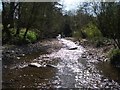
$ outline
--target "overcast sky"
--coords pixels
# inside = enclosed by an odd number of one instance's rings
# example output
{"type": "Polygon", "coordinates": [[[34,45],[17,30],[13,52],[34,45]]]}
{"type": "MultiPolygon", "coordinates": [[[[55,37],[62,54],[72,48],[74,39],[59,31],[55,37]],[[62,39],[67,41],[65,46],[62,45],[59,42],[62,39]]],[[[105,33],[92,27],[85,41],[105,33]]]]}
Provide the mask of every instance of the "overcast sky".
{"type": "MultiPolygon", "coordinates": [[[[67,10],[67,11],[76,9],[79,4],[81,0],[60,0],[60,3],[64,5],[64,9],[67,10]]],[[[0,10],[2,7],[1,0],[0,1],[0,10]]],[[[48,0],[48,1],[49,1],[50,0],[48,0]]]]}
{"type": "Polygon", "coordinates": [[[66,11],[72,10],[76,10],[79,5],[81,1],[84,1],[82,0],[60,0],[60,2],[63,6],[64,10],[68,10],[66,11]]]}

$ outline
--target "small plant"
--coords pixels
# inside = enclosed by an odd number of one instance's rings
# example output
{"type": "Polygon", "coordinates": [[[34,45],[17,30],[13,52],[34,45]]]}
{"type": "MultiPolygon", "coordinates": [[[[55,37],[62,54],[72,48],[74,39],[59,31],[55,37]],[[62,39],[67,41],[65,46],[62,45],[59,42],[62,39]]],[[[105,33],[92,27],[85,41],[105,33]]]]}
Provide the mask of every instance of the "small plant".
{"type": "Polygon", "coordinates": [[[30,30],[27,34],[26,38],[29,40],[31,41],[29,42],[33,42],[37,40],[37,34],[35,32],[31,31],[30,30]]]}
{"type": "Polygon", "coordinates": [[[120,49],[114,49],[110,51],[109,55],[110,59],[110,63],[114,66],[116,67],[120,66],[120,49]]]}

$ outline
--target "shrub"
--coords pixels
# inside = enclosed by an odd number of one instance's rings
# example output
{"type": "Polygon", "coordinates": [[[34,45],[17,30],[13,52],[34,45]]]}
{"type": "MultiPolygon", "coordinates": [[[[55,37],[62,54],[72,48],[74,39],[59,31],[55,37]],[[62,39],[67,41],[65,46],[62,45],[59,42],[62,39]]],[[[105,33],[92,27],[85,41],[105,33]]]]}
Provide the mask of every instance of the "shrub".
{"type": "Polygon", "coordinates": [[[81,30],[86,34],[87,38],[93,38],[98,37],[102,37],[102,35],[98,28],[92,23],[90,23],[81,30]]]}
{"type": "Polygon", "coordinates": [[[12,37],[12,38],[11,42],[15,44],[19,44],[32,43],[36,41],[38,36],[37,37],[37,33],[33,31],[29,30],[27,33],[25,40],[23,40],[24,34],[26,30],[27,29],[21,29],[19,35],[17,36],[15,36],[16,32],[16,29],[12,29],[11,28],[10,33],[12,37]]]}
{"type": "Polygon", "coordinates": [[[110,59],[110,63],[116,67],[116,66],[120,66],[120,49],[114,49],[110,51],[109,55],[110,59]]]}
{"type": "MultiPolygon", "coordinates": [[[[99,29],[97,28],[97,26],[92,23],[87,24],[86,26],[81,29],[80,29],[73,32],[73,37],[75,37],[76,38],[79,39],[79,38],[87,38],[92,40],[94,40],[94,39],[98,41],[98,45],[99,43],[102,43],[101,40],[99,38],[102,38],[102,35],[99,29]],[[97,40],[97,39],[99,39],[99,40],[97,40]],[[98,38],[96,39],[96,38],[98,38]]],[[[97,43],[97,42],[96,43],[97,43]]]]}
{"type": "MultiPolygon", "coordinates": [[[[25,38],[24,43],[26,42],[27,43],[32,43],[36,41],[37,39],[37,34],[33,31],[28,31],[26,36],[26,40],[25,38]]],[[[20,41],[23,40],[24,32],[25,34],[25,29],[23,29],[20,31],[19,38],[20,41]]]]}
{"type": "Polygon", "coordinates": [[[28,31],[26,38],[31,42],[33,42],[37,40],[37,34],[36,33],[32,31],[28,31]]]}

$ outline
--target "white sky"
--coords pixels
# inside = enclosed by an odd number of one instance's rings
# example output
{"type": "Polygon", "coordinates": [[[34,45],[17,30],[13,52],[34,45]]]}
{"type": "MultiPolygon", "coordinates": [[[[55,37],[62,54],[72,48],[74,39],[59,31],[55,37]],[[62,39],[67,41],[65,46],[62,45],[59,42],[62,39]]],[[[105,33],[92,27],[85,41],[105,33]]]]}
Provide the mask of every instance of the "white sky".
{"type": "Polygon", "coordinates": [[[70,11],[68,10],[73,10],[77,9],[78,6],[81,1],[84,1],[82,0],[60,0],[60,3],[64,5],[63,6],[64,10],[70,11]]]}
{"type": "MultiPolygon", "coordinates": [[[[115,0],[60,0],[60,3],[65,6],[63,6],[64,10],[70,11],[68,10],[76,10],[80,3],[81,2],[99,2],[103,1],[108,2],[113,2],[115,0]]],[[[120,1],[120,0],[116,0],[116,1],[120,1]]]]}

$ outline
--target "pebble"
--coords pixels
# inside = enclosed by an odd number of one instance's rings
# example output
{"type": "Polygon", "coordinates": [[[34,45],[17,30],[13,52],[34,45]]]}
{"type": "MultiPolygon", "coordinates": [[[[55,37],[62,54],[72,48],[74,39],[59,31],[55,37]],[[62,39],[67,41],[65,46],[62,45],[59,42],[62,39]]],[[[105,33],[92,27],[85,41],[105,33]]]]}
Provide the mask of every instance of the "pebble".
{"type": "Polygon", "coordinates": [[[21,75],[18,77],[23,77],[21,75]]]}
{"type": "Polygon", "coordinates": [[[89,55],[94,55],[91,53],[89,53],[89,55]]]}
{"type": "Polygon", "coordinates": [[[25,56],[25,54],[22,54],[22,56],[25,56]]]}
{"type": "Polygon", "coordinates": [[[14,53],[16,51],[12,50],[11,52],[14,53]]]}
{"type": "Polygon", "coordinates": [[[17,57],[17,59],[20,59],[20,57],[17,57]]]}
{"type": "Polygon", "coordinates": [[[22,87],[25,88],[25,86],[22,87]]]}
{"type": "Polygon", "coordinates": [[[80,57],[85,58],[86,58],[86,55],[83,55],[80,57]]]}
{"type": "Polygon", "coordinates": [[[4,68],[7,68],[7,65],[5,65],[4,68]]]}
{"type": "Polygon", "coordinates": [[[31,63],[29,64],[28,65],[28,66],[33,67],[40,67],[42,66],[38,63],[31,63]]]}

